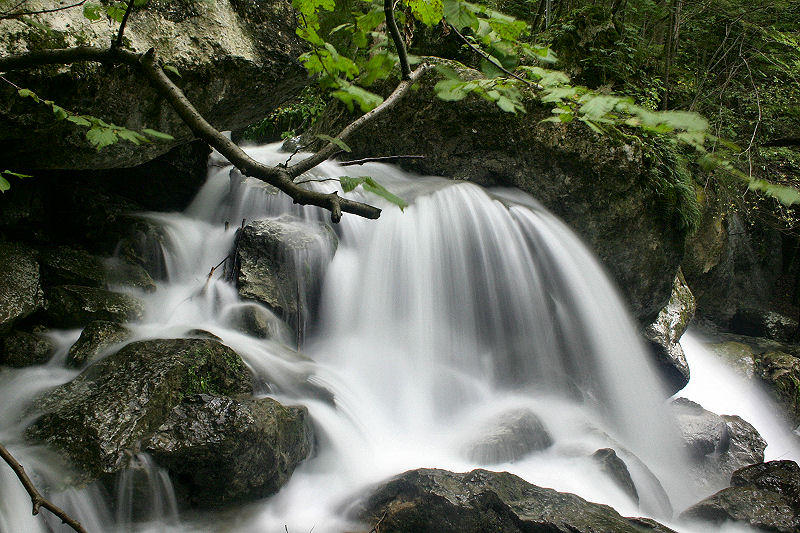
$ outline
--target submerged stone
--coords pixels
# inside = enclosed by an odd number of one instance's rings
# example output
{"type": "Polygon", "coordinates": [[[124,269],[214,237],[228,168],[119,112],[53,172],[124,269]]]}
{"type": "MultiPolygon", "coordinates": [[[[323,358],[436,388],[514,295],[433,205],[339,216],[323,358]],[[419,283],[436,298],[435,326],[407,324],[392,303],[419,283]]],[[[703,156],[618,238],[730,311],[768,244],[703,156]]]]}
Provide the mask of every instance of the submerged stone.
{"type": "Polygon", "coordinates": [[[169,416],[142,447],[160,464],[167,469],[183,498],[193,506],[220,506],[240,501],[265,497],[278,491],[288,480],[297,465],[308,456],[312,448],[313,436],[310,418],[306,407],[286,407],[269,398],[239,400],[201,393],[187,399],[173,409],[169,416]]]}
{"type": "Polygon", "coordinates": [[[175,407],[187,396],[200,393],[235,394],[252,392],[252,377],[239,356],[232,350],[216,341],[197,339],[168,339],[135,342],[90,366],[76,378],[39,398],[34,406],[42,414],[26,432],[29,438],[46,442],[61,451],[86,473],[87,480],[124,469],[140,440],[149,436],[165,421],[175,407]]]}
{"type": "Polygon", "coordinates": [[[607,475],[633,500],[638,504],[639,502],[639,496],[626,464],[621,458],[619,458],[614,450],[610,448],[604,448],[596,451],[591,457],[597,462],[603,472],[607,475]]]}
{"type": "Polygon", "coordinates": [[[528,409],[518,409],[504,413],[494,421],[474,440],[466,446],[466,455],[472,461],[484,464],[496,464],[515,461],[533,452],[544,450],[552,445],[552,439],[538,416],[528,409]]]}

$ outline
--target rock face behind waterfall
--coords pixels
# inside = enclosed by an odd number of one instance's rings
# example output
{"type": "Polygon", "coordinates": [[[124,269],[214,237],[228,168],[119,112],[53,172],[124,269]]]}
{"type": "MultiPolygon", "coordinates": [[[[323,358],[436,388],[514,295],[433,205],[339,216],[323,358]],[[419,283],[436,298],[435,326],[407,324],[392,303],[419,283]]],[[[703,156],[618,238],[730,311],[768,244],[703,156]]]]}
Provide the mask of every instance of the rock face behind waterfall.
{"type": "MultiPolygon", "coordinates": [[[[577,123],[565,124],[540,123],[541,119],[551,116],[550,109],[530,99],[527,113],[513,114],[503,112],[495,104],[477,97],[469,97],[457,102],[441,102],[432,89],[440,75],[431,70],[421,82],[420,90],[412,92],[395,107],[390,114],[371,123],[347,142],[354,150],[352,157],[406,154],[425,154],[425,158],[401,162],[403,167],[426,174],[438,175],[493,185],[515,186],[529,193],[562,219],[586,241],[616,281],[641,326],[651,323],[669,299],[673,281],[682,256],[685,237],[673,222],[665,219],[659,211],[657,194],[646,183],[647,165],[640,150],[632,146],[616,146],[577,123]]],[[[332,110],[328,120],[319,121],[320,132],[338,131],[331,123],[339,112],[332,110]]],[[[462,76],[479,76],[476,72],[462,69],[462,76]]]]}
{"type": "Polygon", "coordinates": [[[680,517],[686,520],[700,520],[718,525],[724,522],[736,522],[763,530],[791,533],[800,531],[800,469],[794,461],[772,461],[765,463],[755,464],[736,471],[731,478],[731,486],[718,492],[686,510],[680,517]]]}
{"type": "MultiPolygon", "coordinates": [[[[128,21],[125,36],[134,50],[144,52],[153,46],[164,62],[175,66],[181,74],[178,83],[199,111],[220,130],[241,128],[261,118],[308,81],[305,71],[295,59],[302,51],[294,31],[295,17],[287,1],[267,0],[244,2],[223,0],[212,2],[151,2],[145,10],[137,11],[128,21]]],[[[135,129],[151,128],[173,134],[178,142],[185,142],[191,134],[165,101],[157,96],[146,80],[125,67],[111,68],[89,63],[67,67],[49,67],[18,74],[16,82],[72,111],[100,116],[108,122],[135,129]]],[[[13,89],[6,87],[0,91],[0,159],[11,161],[20,168],[44,168],[75,169],[129,167],[148,161],[165,152],[175,144],[159,142],[141,146],[120,142],[101,151],[96,150],[83,139],[85,129],[52,121],[52,110],[17,96],[13,89]]],[[[92,23],[83,16],[82,7],[34,17],[31,24],[18,20],[0,21],[0,43],[7,54],[43,48],[61,48],[80,44],[107,47],[116,31],[116,25],[92,23]]],[[[47,2],[26,3],[26,8],[51,7],[47,2]]]]}
{"type": "Polygon", "coordinates": [[[419,469],[406,472],[387,481],[376,488],[363,500],[355,504],[351,510],[353,515],[369,525],[362,530],[367,531],[380,520],[380,531],[447,533],[474,533],[490,531],[508,533],[543,531],[555,533],[594,533],[599,532],[640,533],[648,531],[660,531],[665,533],[671,530],[654,522],[622,517],[610,507],[589,502],[575,495],[536,486],[510,473],[479,470],[461,474],[437,469],[419,469]]]}

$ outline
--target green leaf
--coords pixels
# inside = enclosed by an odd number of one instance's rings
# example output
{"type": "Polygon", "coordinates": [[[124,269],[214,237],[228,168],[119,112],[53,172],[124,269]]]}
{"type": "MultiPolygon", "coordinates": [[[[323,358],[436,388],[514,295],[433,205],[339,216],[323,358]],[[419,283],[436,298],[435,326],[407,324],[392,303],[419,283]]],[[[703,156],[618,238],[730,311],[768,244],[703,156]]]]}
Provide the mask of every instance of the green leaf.
{"type": "Polygon", "coordinates": [[[80,126],[91,127],[91,122],[82,116],[76,115],[70,115],[65,119],[76,124],[80,126]]]}
{"type": "Polygon", "coordinates": [[[460,31],[465,28],[469,28],[476,31],[478,27],[478,19],[473,11],[469,9],[464,3],[459,0],[443,0],[443,15],[447,22],[460,31]]]}
{"type": "Polygon", "coordinates": [[[339,180],[341,184],[343,192],[347,193],[352,191],[361,184],[364,191],[377,195],[396,205],[402,210],[409,205],[406,201],[387,190],[386,188],[377,182],[372,177],[366,176],[355,177],[345,176],[340,176],[339,180]]]}
{"type": "Polygon", "coordinates": [[[382,8],[376,7],[367,13],[356,18],[356,24],[359,29],[365,32],[370,32],[379,26],[385,19],[385,14],[382,8]]]}
{"type": "Polygon", "coordinates": [[[456,79],[449,79],[445,80],[442,80],[436,83],[434,90],[438,98],[447,101],[459,101],[466,97],[469,92],[466,88],[466,82],[456,79]]]}
{"type": "Polygon", "coordinates": [[[18,95],[23,98],[27,97],[32,99],[36,102],[39,103],[40,101],[39,97],[32,91],[28,89],[24,88],[18,90],[18,95]]]}
{"type": "Polygon", "coordinates": [[[57,121],[63,120],[69,117],[69,114],[64,109],[59,106],[55,104],[52,104],[52,108],[57,121]]]}
{"type": "Polygon", "coordinates": [[[140,130],[145,134],[159,140],[170,141],[174,141],[174,136],[152,129],[147,128],[140,130]]]}
{"type": "Polygon", "coordinates": [[[15,177],[21,179],[26,178],[30,178],[33,176],[29,175],[20,173],[8,170],[5,170],[1,173],[3,174],[15,177]]]}
{"type": "Polygon", "coordinates": [[[327,135],[323,134],[319,134],[315,136],[318,138],[334,144],[342,150],[346,152],[351,152],[352,150],[343,140],[327,135]]]}
{"type": "Polygon", "coordinates": [[[5,192],[11,188],[10,184],[6,179],[1,176],[0,177],[0,192],[5,192]]]}
{"type": "Polygon", "coordinates": [[[182,77],[177,68],[174,66],[170,64],[166,64],[161,68],[165,71],[169,72],[173,74],[178,78],[182,78],[182,77]]]}
{"type": "Polygon", "coordinates": [[[97,21],[101,19],[102,15],[102,6],[98,4],[90,3],[84,4],[83,13],[85,18],[91,21],[97,21]]]}
{"type": "Polygon", "coordinates": [[[134,0],[134,7],[139,8],[145,7],[149,2],[149,0],[134,0]]]}
{"type": "Polygon", "coordinates": [[[512,100],[505,96],[501,95],[496,101],[496,103],[502,110],[507,112],[516,113],[517,108],[512,100]]]}
{"type": "Polygon", "coordinates": [[[373,93],[355,85],[346,85],[330,94],[344,103],[345,103],[351,112],[354,108],[354,103],[358,103],[362,112],[367,112],[375,108],[383,102],[383,98],[373,93]]]}
{"type": "Polygon", "coordinates": [[[143,143],[150,143],[149,139],[140,133],[132,130],[126,129],[122,129],[117,132],[120,139],[126,140],[136,145],[139,145],[143,143]]]}
{"type": "Polygon", "coordinates": [[[121,23],[124,17],[127,7],[125,3],[118,2],[106,7],[106,13],[108,17],[117,22],[121,23]]]}
{"type": "Polygon", "coordinates": [[[763,192],[775,198],[782,203],[787,206],[800,203],[800,192],[795,188],[774,184],[762,179],[754,179],[749,182],[748,187],[749,189],[763,192]]]}
{"type": "Polygon", "coordinates": [[[431,26],[439,23],[443,16],[443,9],[442,0],[406,0],[406,4],[410,7],[412,13],[415,17],[426,25],[431,26]]]}
{"type": "Polygon", "coordinates": [[[116,133],[113,129],[101,127],[93,127],[86,132],[86,139],[99,151],[105,147],[116,143],[118,139],[116,133]]]}
{"type": "Polygon", "coordinates": [[[339,180],[341,184],[343,192],[350,192],[363,182],[363,179],[346,176],[340,176],[339,180]]]}

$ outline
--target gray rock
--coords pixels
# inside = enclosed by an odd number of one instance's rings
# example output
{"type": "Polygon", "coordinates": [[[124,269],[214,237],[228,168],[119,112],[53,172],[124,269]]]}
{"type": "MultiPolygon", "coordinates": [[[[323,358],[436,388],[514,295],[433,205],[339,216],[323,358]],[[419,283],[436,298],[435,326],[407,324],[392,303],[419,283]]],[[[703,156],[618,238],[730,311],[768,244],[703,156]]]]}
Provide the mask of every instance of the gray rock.
{"type": "Polygon", "coordinates": [[[538,416],[530,410],[524,409],[517,409],[503,414],[495,420],[474,440],[466,446],[466,454],[470,460],[484,464],[497,464],[517,460],[533,452],[544,450],[552,445],[552,439],[538,416]]]}
{"type": "Polygon", "coordinates": [[[40,285],[40,273],[39,266],[33,251],[21,245],[9,243],[0,243],[0,334],[9,330],[15,322],[30,315],[41,307],[43,303],[43,295],[40,285]]]}
{"type": "MultiPolygon", "coordinates": [[[[420,82],[420,90],[410,93],[385,117],[381,117],[356,133],[348,142],[353,151],[348,158],[404,154],[426,154],[426,158],[399,162],[403,167],[423,174],[444,176],[489,185],[514,186],[530,193],[546,207],[560,217],[585,240],[609,271],[642,327],[652,322],[669,300],[674,278],[683,254],[685,235],[672,220],[659,211],[658,195],[642,176],[646,172],[660,172],[652,161],[648,161],[638,146],[608,143],[581,124],[544,124],[539,121],[552,115],[550,108],[537,102],[533,95],[525,96],[528,113],[512,114],[503,112],[493,103],[477,97],[469,97],[457,102],[442,102],[431,89],[441,76],[435,71],[429,71],[420,82]]],[[[316,133],[335,131],[351,116],[331,105],[323,118],[316,122],[316,133]]],[[[475,71],[453,65],[465,79],[482,76],[475,71]]]]}
{"type": "Polygon", "coordinates": [[[628,533],[650,531],[671,531],[656,522],[624,518],[608,506],[588,502],[575,495],[538,487],[510,473],[479,470],[461,474],[435,469],[419,469],[406,472],[379,485],[368,496],[351,507],[350,514],[368,525],[357,531],[367,531],[380,520],[382,531],[408,532],[465,533],[493,531],[507,533],[542,531],[553,533],[588,533],[607,532],[628,533]]]}
{"type": "Polygon", "coordinates": [[[789,342],[793,340],[798,331],[798,324],[796,320],[767,309],[745,307],[737,310],[730,322],[731,331],[744,335],[756,337],[762,337],[783,342],[789,342]]]}
{"type": "Polygon", "coordinates": [[[770,394],[783,409],[790,419],[796,423],[800,420],[800,358],[782,351],[769,351],[756,357],[756,373],[770,394]]]}
{"type": "Polygon", "coordinates": [[[692,468],[698,481],[709,490],[717,490],[727,484],[734,471],[747,465],[763,462],[766,443],[753,426],[737,416],[720,416],[704,409],[698,404],[679,397],[671,405],[682,439],[692,461],[692,468]]]}
{"type": "Polygon", "coordinates": [[[21,367],[44,364],[49,360],[53,353],[55,347],[50,339],[40,333],[21,331],[13,331],[0,340],[0,365],[5,365],[13,367],[21,367]]]}
{"type": "Polygon", "coordinates": [[[715,343],[707,345],[710,350],[724,360],[732,368],[739,374],[748,379],[753,378],[755,371],[755,355],[752,348],[748,345],[740,342],[732,341],[724,341],[726,342],[715,343]]]}
{"type": "Polygon", "coordinates": [[[98,320],[90,323],[85,327],[77,341],[70,347],[65,364],[71,367],[80,367],[92,362],[114,345],[126,341],[131,335],[131,331],[120,323],[98,320]]]}
{"type": "Polygon", "coordinates": [[[132,453],[137,451],[139,441],[148,437],[165,422],[174,408],[187,396],[202,393],[227,395],[252,392],[252,377],[239,356],[229,348],[215,341],[198,339],[170,339],[135,342],[90,366],[76,378],[37,399],[34,408],[43,414],[25,432],[29,438],[45,442],[64,453],[81,471],[87,480],[124,469],[132,453]]]}
{"type": "Polygon", "coordinates": [[[690,376],[690,370],[683,351],[679,341],[689,324],[695,313],[695,300],[679,269],[668,304],[660,311],[655,321],[644,329],[644,335],[648,342],[655,359],[657,367],[668,386],[670,395],[681,389],[688,383],[690,376]]]}
{"type": "Polygon", "coordinates": [[[42,252],[41,267],[43,284],[47,286],[66,285],[77,285],[98,288],[109,288],[113,286],[131,286],[147,291],[155,290],[154,282],[142,267],[115,258],[105,259],[93,255],[87,252],[65,246],[61,246],[42,252]]]}
{"type": "Polygon", "coordinates": [[[792,461],[773,461],[752,465],[736,471],[731,478],[731,487],[724,489],[684,511],[680,518],[684,520],[697,520],[711,522],[718,525],[724,522],[736,522],[766,531],[789,532],[797,532],[800,528],[800,468],[792,461]]]}
{"type": "Polygon", "coordinates": [[[610,448],[604,448],[596,451],[591,457],[600,465],[601,470],[606,474],[633,500],[638,504],[639,502],[639,496],[626,464],[621,458],[619,458],[614,450],[610,448]]]}
{"type": "Polygon", "coordinates": [[[139,320],[143,317],[144,309],[140,301],[132,296],[103,289],[70,285],[65,285],[52,288],[48,291],[46,316],[54,326],[68,328],[82,326],[92,321],[97,320],[120,322],[139,320]]]}
{"type": "Polygon", "coordinates": [[[309,455],[313,441],[312,427],[307,409],[303,407],[285,407],[270,398],[239,400],[205,394],[185,398],[183,403],[174,408],[167,419],[143,446],[159,464],[166,468],[188,502],[196,506],[220,506],[244,500],[262,498],[277,492],[289,478],[297,465],[309,455]]]}
{"type": "Polygon", "coordinates": [[[245,304],[247,305],[238,306],[228,312],[225,318],[232,327],[244,333],[257,337],[267,339],[272,339],[287,343],[290,343],[293,339],[290,328],[281,319],[268,310],[256,304],[245,304]]]}
{"type": "MultiPolygon", "coordinates": [[[[295,32],[295,15],[288,2],[273,0],[197,2],[156,0],[129,19],[126,29],[126,43],[135,51],[144,52],[153,47],[163,62],[175,66],[180,73],[179,84],[189,99],[208,121],[222,131],[242,128],[260,119],[308,82],[306,72],[295,58],[303,51],[295,32]]],[[[103,65],[88,63],[79,67],[47,67],[24,72],[18,82],[46,98],[57,98],[59,104],[75,112],[95,114],[101,108],[105,121],[135,129],[150,128],[169,133],[177,139],[173,142],[156,142],[141,146],[120,142],[101,151],[96,150],[84,140],[84,130],[55,122],[38,106],[19,98],[10,90],[0,94],[0,159],[13,162],[21,168],[52,168],[93,169],[129,167],[148,161],[193,137],[164,99],[160,98],[140,74],[125,68],[109,69],[103,65]]],[[[116,31],[114,25],[90,23],[84,16],[80,8],[31,17],[35,24],[14,20],[0,21],[0,45],[6,53],[84,44],[106,47],[116,31]]]]}
{"type": "Polygon", "coordinates": [[[312,309],[326,268],[336,249],[337,239],[329,227],[305,222],[288,216],[278,218],[254,221],[238,231],[236,240],[234,266],[229,274],[235,279],[239,294],[243,298],[263,303],[273,310],[301,335],[307,318],[312,309]]]}

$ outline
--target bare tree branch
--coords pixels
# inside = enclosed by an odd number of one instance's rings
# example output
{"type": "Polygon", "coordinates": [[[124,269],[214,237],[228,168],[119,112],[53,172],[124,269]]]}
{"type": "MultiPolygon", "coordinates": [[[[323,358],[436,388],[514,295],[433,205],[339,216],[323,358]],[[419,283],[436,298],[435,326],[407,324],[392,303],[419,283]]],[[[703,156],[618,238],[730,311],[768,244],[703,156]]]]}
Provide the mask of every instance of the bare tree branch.
{"type": "Polygon", "coordinates": [[[492,58],[482,50],[474,45],[451,24],[448,23],[449,28],[474,52],[499,69],[508,75],[530,86],[538,87],[539,86],[526,79],[508,70],[497,61],[492,58]]]}
{"type": "MultiPolygon", "coordinates": [[[[305,189],[293,183],[292,179],[327,159],[331,143],[313,156],[287,169],[267,166],[251,158],[238,146],[208,123],[157,63],[153,49],[142,55],[119,48],[104,49],[85,46],[63,49],[44,50],[0,58],[0,72],[53,64],[67,64],[83,61],[91,61],[109,64],[126,64],[142,72],[161,96],[167,101],[189,129],[198,137],[217,150],[245,175],[259,179],[276,187],[291,197],[295,203],[302,205],[313,205],[331,210],[331,221],[338,222],[343,211],[372,219],[379,218],[381,210],[373,206],[339,197],[336,193],[324,193],[305,189]]],[[[405,94],[413,81],[409,80],[401,83],[392,95],[379,108],[390,109],[401,95],[405,94]]],[[[350,124],[340,135],[347,136],[368,121],[365,117],[373,118],[378,107],[350,124]]]]}
{"type": "Polygon", "coordinates": [[[384,12],[386,20],[386,24],[388,31],[397,50],[401,69],[401,74],[402,80],[410,80],[411,72],[406,51],[405,44],[399,31],[394,16],[394,9],[393,0],[384,0],[384,12]]]}
{"type": "Polygon", "coordinates": [[[339,162],[340,166],[348,166],[361,165],[372,162],[387,162],[405,159],[424,159],[425,155],[396,155],[392,156],[387,156],[371,157],[339,162]]]}
{"type": "Polygon", "coordinates": [[[69,516],[66,512],[42,496],[28,476],[23,467],[10,453],[1,443],[0,445],[0,456],[12,469],[30,496],[32,504],[32,513],[34,516],[39,514],[40,508],[45,508],[62,520],[62,522],[70,527],[78,533],[88,533],[78,521],[69,516]]]}
{"type": "MultiPolygon", "coordinates": [[[[0,20],[13,19],[19,18],[23,16],[52,13],[69,9],[81,6],[86,3],[87,0],[80,0],[79,2],[69,5],[56,8],[47,9],[30,11],[13,12],[0,13],[0,20]]],[[[17,7],[23,3],[22,1],[17,7]]]]}
{"type": "MultiPolygon", "coordinates": [[[[413,85],[431,65],[423,64],[413,71],[407,80],[402,80],[391,94],[378,106],[347,125],[335,138],[344,141],[351,135],[376,118],[394,107],[403,98],[413,85]]],[[[334,144],[330,142],[313,155],[289,167],[287,171],[292,178],[296,177],[335,155],[340,149],[334,144]]]]}

